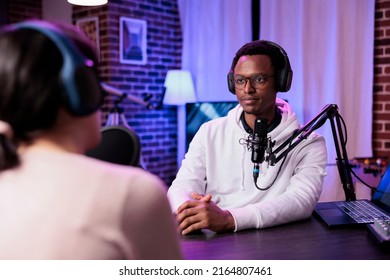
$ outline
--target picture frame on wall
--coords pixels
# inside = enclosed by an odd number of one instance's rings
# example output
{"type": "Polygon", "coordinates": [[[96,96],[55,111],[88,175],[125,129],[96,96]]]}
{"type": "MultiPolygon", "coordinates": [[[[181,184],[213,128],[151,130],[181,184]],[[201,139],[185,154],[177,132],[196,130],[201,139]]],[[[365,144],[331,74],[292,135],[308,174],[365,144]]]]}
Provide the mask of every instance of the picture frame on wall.
{"type": "Polygon", "coordinates": [[[120,17],[120,62],[127,64],[134,64],[143,65],[147,63],[147,21],[138,19],[124,17],[120,17]]]}
{"type": "Polygon", "coordinates": [[[99,25],[98,18],[96,17],[87,17],[89,18],[84,18],[76,20],[76,26],[87,35],[87,37],[91,39],[91,41],[95,44],[98,51],[100,54],[99,34],[99,25]]]}

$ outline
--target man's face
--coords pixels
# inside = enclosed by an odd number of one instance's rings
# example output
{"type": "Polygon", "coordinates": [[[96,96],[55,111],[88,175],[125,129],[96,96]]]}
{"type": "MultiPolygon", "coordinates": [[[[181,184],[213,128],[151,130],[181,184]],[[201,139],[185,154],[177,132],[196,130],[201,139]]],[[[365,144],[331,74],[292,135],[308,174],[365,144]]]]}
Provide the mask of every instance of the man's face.
{"type": "Polygon", "coordinates": [[[273,118],[275,110],[275,101],[276,97],[275,84],[274,70],[269,57],[265,55],[249,55],[240,57],[234,69],[235,89],[238,101],[243,108],[244,112],[247,114],[269,119],[269,120],[273,118]]]}

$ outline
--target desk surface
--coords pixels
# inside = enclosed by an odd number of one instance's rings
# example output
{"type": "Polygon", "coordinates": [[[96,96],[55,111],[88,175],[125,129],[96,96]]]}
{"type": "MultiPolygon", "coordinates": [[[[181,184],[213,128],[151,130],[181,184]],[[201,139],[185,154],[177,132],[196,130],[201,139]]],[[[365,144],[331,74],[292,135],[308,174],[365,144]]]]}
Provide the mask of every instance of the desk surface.
{"type": "Polygon", "coordinates": [[[349,227],[330,229],[317,218],[313,216],[306,220],[298,222],[270,228],[258,230],[248,230],[235,233],[217,234],[210,232],[206,232],[182,237],[181,242],[185,258],[191,260],[255,260],[259,259],[278,260],[335,260],[344,259],[348,260],[365,259],[390,259],[390,248],[384,248],[378,245],[364,225],[349,227]]]}

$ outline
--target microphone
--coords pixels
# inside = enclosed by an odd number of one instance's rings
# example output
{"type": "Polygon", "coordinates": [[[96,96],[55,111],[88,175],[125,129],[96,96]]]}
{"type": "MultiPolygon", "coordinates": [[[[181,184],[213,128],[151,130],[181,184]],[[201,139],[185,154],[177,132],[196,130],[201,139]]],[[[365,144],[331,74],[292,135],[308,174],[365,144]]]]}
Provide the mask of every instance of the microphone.
{"type": "Polygon", "coordinates": [[[264,161],[265,155],[265,151],[267,148],[267,139],[268,123],[267,119],[260,118],[256,118],[254,125],[252,140],[252,153],[251,160],[254,164],[253,172],[253,176],[256,187],[257,187],[257,179],[259,175],[260,171],[260,165],[264,161]]]}
{"type": "Polygon", "coordinates": [[[252,155],[251,159],[253,163],[261,163],[264,161],[265,155],[265,151],[267,148],[267,141],[268,123],[267,119],[257,118],[256,119],[254,125],[253,135],[252,139],[253,143],[252,148],[252,155]]]}
{"type": "Polygon", "coordinates": [[[103,90],[110,94],[114,95],[119,96],[122,98],[126,98],[132,102],[142,105],[146,106],[148,108],[155,109],[155,107],[149,102],[145,102],[151,98],[149,97],[148,96],[147,100],[142,99],[132,95],[130,95],[123,91],[107,84],[102,82],[99,84],[102,86],[103,90]]]}

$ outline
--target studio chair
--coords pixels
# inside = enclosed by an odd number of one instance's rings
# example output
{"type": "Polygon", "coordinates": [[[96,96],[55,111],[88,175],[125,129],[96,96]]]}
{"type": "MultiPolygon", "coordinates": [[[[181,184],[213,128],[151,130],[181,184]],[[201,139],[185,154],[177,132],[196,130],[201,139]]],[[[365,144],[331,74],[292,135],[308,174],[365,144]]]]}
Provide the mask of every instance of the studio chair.
{"type": "Polygon", "coordinates": [[[114,110],[109,114],[106,126],[101,129],[101,141],[99,145],[86,153],[87,156],[108,162],[124,165],[141,167],[141,145],[139,137],[133,129],[127,125],[127,122],[123,114],[122,108],[115,106],[114,110]],[[122,120],[122,125],[118,124],[122,120]]]}
{"type": "Polygon", "coordinates": [[[124,126],[118,125],[113,125],[101,128],[101,134],[102,138],[100,144],[95,148],[87,152],[86,155],[94,158],[109,162],[123,165],[136,166],[140,166],[140,155],[141,147],[139,138],[137,134],[132,130],[124,126]]]}

